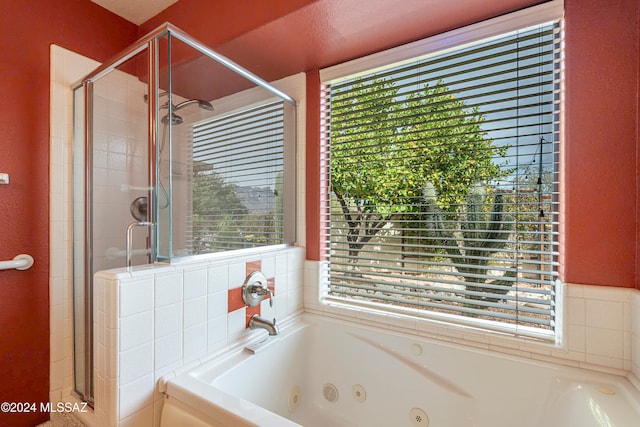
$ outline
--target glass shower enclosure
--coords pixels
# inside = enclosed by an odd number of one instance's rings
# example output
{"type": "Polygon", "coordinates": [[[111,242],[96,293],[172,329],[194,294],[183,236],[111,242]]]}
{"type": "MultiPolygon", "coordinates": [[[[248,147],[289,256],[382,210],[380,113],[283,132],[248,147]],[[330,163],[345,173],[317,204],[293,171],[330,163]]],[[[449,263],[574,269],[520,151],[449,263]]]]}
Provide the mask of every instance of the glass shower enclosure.
{"type": "MultiPolygon", "coordinates": [[[[207,129],[202,123],[255,105],[279,103],[286,120],[294,120],[295,100],[265,81],[207,47],[171,24],[164,24],[95,70],[74,86],[73,250],[74,328],[74,357],[75,391],[84,401],[93,402],[94,337],[93,324],[93,284],[96,273],[108,269],[123,268],[168,261],[177,256],[202,254],[194,243],[194,175],[204,162],[194,159],[194,129],[207,129]]],[[[277,211],[282,213],[275,222],[286,223],[293,220],[292,188],[283,188],[284,200],[277,211]]],[[[277,234],[280,243],[293,243],[294,237],[286,232],[277,234]]],[[[289,172],[281,168],[269,173],[281,181],[289,172]]],[[[292,187],[279,181],[274,187],[292,187]]],[[[287,147],[285,156],[294,156],[287,147]]]]}

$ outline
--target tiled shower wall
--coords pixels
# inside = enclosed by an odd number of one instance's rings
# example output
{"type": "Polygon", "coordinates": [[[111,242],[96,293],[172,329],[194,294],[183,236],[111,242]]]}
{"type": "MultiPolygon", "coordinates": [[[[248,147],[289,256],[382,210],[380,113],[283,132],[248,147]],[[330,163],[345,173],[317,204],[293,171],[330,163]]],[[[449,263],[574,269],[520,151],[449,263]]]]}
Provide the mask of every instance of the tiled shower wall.
{"type": "Polygon", "coordinates": [[[254,251],[245,255],[218,258],[208,261],[191,262],[137,269],[131,272],[124,269],[97,273],[95,283],[96,329],[97,333],[96,402],[96,426],[158,426],[163,397],[155,387],[158,379],[174,370],[223,350],[245,335],[265,332],[247,330],[247,321],[251,314],[258,314],[269,319],[276,318],[279,322],[303,310],[303,265],[305,254],[302,248],[292,247],[264,252],[254,251]],[[274,292],[273,308],[266,299],[256,308],[250,309],[239,303],[240,289],[248,274],[258,269],[265,274],[274,292]]]}
{"type": "MultiPolygon", "coordinates": [[[[147,106],[144,101],[146,85],[133,76],[117,69],[94,82],[93,123],[93,255],[94,270],[101,270],[125,266],[125,246],[127,225],[135,220],[130,212],[130,205],[135,198],[148,196],[148,173],[147,106]]],[[[145,248],[147,234],[145,229],[138,228],[133,236],[133,248],[145,248]]],[[[133,265],[147,263],[147,255],[134,256],[133,265]]],[[[83,225],[85,218],[79,218],[83,225]]]]}

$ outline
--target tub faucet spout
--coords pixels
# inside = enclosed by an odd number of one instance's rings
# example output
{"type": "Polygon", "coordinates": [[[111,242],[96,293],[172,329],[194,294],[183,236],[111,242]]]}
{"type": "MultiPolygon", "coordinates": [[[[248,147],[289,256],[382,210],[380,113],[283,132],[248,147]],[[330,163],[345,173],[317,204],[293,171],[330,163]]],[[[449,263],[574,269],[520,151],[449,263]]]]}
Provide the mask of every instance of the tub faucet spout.
{"type": "Polygon", "coordinates": [[[276,324],[275,317],[272,321],[259,317],[256,313],[249,319],[249,327],[251,330],[258,329],[266,329],[270,336],[274,336],[279,334],[279,330],[276,324]]]}

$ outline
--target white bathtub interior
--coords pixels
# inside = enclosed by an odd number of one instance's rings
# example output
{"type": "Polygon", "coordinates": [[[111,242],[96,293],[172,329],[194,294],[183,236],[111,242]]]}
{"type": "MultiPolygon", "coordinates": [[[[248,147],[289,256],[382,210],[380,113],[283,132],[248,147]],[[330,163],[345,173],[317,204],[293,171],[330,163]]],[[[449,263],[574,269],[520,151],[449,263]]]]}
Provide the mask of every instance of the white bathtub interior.
{"type": "Polygon", "coordinates": [[[255,352],[240,348],[205,363],[199,367],[168,380],[162,426],[189,425],[181,416],[184,412],[210,426],[301,426],[309,427],[332,426],[475,426],[480,427],[545,426],[616,427],[640,425],[640,394],[625,378],[491,353],[395,333],[382,332],[369,327],[308,314],[304,314],[281,329],[281,335],[253,345],[255,352]]]}

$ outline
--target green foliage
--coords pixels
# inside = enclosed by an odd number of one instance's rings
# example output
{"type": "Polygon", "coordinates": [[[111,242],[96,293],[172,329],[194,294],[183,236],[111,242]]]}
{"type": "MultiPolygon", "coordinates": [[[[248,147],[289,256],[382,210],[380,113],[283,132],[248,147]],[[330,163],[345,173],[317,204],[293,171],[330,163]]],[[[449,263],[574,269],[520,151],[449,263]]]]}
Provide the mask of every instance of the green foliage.
{"type": "Polygon", "coordinates": [[[242,203],[235,191],[235,186],[224,182],[217,174],[210,170],[194,172],[193,183],[193,212],[200,215],[213,215],[215,216],[227,214],[233,212],[240,214],[244,214],[248,213],[247,209],[242,203]]]}
{"type": "Polygon", "coordinates": [[[207,169],[194,172],[193,181],[193,193],[194,253],[205,253],[232,247],[243,237],[238,224],[238,219],[249,214],[248,210],[242,203],[235,190],[235,186],[226,183],[213,171],[207,169]]]}
{"type": "Polygon", "coordinates": [[[506,279],[515,277],[517,271],[513,267],[505,273],[502,280],[486,281],[483,275],[487,272],[490,262],[490,256],[506,248],[511,230],[504,211],[503,195],[499,193],[493,194],[493,202],[487,188],[481,185],[474,185],[468,193],[464,207],[456,216],[456,221],[445,221],[445,214],[436,203],[436,191],[433,184],[427,182],[424,189],[425,209],[424,217],[434,238],[443,246],[447,255],[465,283],[466,290],[470,292],[464,296],[469,299],[496,302],[500,297],[487,297],[486,294],[505,295],[513,283],[506,279]]]}
{"type": "Polygon", "coordinates": [[[410,219],[412,214],[419,215],[422,210],[422,193],[427,182],[432,183],[436,192],[438,208],[455,213],[456,206],[462,203],[473,184],[501,177],[500,166],[492,160],[497,156],[504,156],[504,149],[496,147],[481,128],[483,117],[477,109],[467,109],[463,101],[456,99],[442,81],[431,87],[427,84],[410,93],[403,93],[390,82],[380,79],[368,83],[355,81],[346,90],[332,94],[331,108],[331,188],[340,206],[340,211],[348,225],[347,237],[353,258],[363,246],[395,217],[401,214],[410,219]]]}

